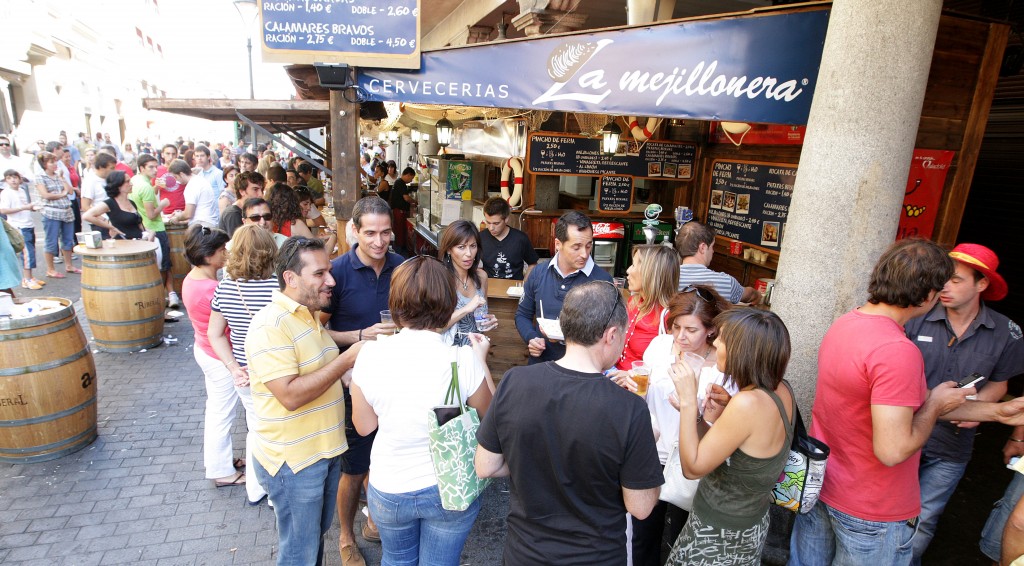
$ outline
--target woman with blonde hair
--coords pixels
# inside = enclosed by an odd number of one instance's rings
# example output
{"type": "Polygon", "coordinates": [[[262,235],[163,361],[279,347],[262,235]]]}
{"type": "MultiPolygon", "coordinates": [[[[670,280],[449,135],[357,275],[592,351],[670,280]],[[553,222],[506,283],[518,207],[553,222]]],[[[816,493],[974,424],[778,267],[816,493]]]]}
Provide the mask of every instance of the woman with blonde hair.
{"type": "Polygon", "coordinates": [[[629,321],[626,332],[626,342],[616,366],[619,371],[615,377],[620,379],[628,377],[624,373],[631,370],[632,362],[642,360],[645,351],[653,338],[659,334],[665,332],[664,315],[678,288],[679,268],[679,256],[673,248],[657,245],[640,245],[633,248],[632,264],[627,270],[627,287],[631,295],[628,303],[629,321]]]}
{"type": "MultiPolygon", "coordinates": [[[[246,225],[237,229],[232,239],[232,248],[225,265],[225,278],[218,283],[213,295],[209,325],[210,343],[218,358],[232,375],[235,390],[245,409],[247,423],[253,422],[255,417],[249,383],[244,346],[250,322],[254,314],[270,302],[272,293],[280,288],[273,270],[277,249],[273,235],[259,225],[246,225]]],[[[251,505],[257,505],[266,495],[266,491],[259,485],[256,475],[248,476],[246,487],[248,500],[251,505]]],[[[251,428],[246,438],[245,467],[252,461],[251,447],[253,443],[251,428]]]]}

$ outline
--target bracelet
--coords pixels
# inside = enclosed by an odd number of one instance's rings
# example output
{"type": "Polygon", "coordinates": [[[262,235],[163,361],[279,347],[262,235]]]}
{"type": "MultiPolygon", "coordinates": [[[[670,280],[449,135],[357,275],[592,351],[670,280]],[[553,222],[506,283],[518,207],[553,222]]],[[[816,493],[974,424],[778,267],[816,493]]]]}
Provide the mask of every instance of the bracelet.
{"type": "Polygon", "coordinates": [[[358,341],[362,341],[362,337],[363,329],[359,329],[358,336],[358,341]]]}
{"type": "Polygon", "coordinates": [[[1024,443],[1024,439],[1019,439],[1010,437],[1009,439],[1008,437],[1008,441],[1016,442],[1020,443],[1024,443]]]}

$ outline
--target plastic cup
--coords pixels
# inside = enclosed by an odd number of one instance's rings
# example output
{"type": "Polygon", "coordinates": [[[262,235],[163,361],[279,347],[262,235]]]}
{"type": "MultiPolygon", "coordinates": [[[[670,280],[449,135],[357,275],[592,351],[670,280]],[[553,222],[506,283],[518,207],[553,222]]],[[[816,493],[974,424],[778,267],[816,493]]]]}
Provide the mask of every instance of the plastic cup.
{"type": "Polygon", "coordinates": [[[706,360],[703,357],[691,352],[685,352],[682,357],[682,358],[691,368],[696,376],[699,378],[701,370],[706,360]]]}
{"type": "Polygon", "coordinates": [[[486,331],[490,324],[488,306],[486,302],[482,302],[474,311],[474,317],[478,331],[486,331]]]}
{"type": "Polygon", "coordinates": [[[622,277],[614,277],[613,282],[616,288],[622,289],[625,288],[626,284],[626,278],[622,277]]]}
{"type": "Polygon", "coordinates": [[[111,249],[115,248],[116,243],[115,240],[111,239],[106,239],[108,240],[103,240],[102,243],[103,248],[107,249],[111,249]]]}
{"type": "Polygon", "coordinates": [[[646,397],[651,369],[644,361],[634,361],[632,364],[631,376],[637,387],[636,393],[642,397],[646,397]]]}
{"type": "Polygon", "coordinates": [[[390,310],[381,310],[380,313],[381,323],[389,324],[393,324],[393,319],[390,310]]]}

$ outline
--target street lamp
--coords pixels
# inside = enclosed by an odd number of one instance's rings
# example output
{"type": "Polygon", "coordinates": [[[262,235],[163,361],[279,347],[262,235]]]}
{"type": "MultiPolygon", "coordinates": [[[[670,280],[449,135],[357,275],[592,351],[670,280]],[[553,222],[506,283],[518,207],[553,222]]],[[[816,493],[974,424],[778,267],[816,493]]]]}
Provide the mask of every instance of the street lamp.
{"type": "Polygon", "coordinates": [[[451,143],[454,127],[453,123],[444,117],[435,124],[438,143],[441,147],[446,147],[451,143]]]}
{"type": "Polygon", "coordinates": [[[252,50],[252,29],[258,14],[258,8],[256,0],[233,0],[233,3],[242,21],[247,34],[247,42],[249,70],[250,99],[254,99],[254,86],[253,73],[252,50]]]}

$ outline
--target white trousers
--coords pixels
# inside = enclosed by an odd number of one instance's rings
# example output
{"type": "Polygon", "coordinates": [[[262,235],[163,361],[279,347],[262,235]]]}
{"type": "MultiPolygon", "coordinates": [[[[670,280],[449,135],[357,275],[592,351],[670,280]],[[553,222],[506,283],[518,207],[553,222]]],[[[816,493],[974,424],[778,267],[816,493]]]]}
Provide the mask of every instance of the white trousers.
{"type": "MultiPolygon", "coordinates": [[[[253,440],[252,426],[254,417],[253,404],[249,388],[236,388],[231,373],[221,361],[206,354],[201,348],[194,347],[194,357],[204,374],[207,397],[205,408],[204,446],[204,463],[207,479],[228,477],[236,473],[233,463],[234,457],[231,430],[235,417],[237,404],[240,400],[245,410],[247,429],[245,456],[247,470],[252,470],[252,455],[251,448],[253,440]]],[[[265,490],[260,486],[254,474],[246,474],[246,485],[247,497],[252,502],[258,501],[266,494],[265,490]]]]}

